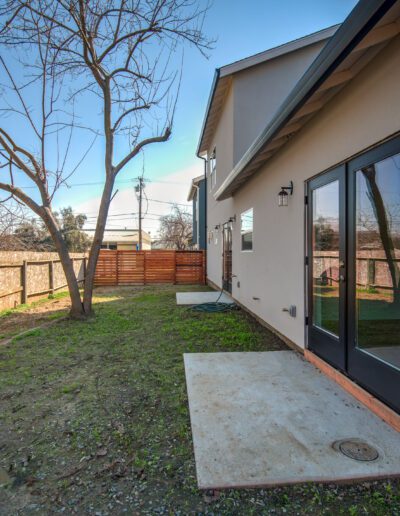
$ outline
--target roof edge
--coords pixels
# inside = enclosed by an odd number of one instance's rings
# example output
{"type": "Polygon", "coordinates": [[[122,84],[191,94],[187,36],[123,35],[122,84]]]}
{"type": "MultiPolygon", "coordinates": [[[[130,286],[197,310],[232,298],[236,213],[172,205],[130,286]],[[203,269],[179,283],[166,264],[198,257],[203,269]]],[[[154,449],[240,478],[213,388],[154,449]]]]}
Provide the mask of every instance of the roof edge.
{"type": "Polygon", "coordinates": [[[214,98],[217,85],[220,78],[227,77],[234,74],[287,54],[308,46],[330,38],[334,35],[340,26],[340,23],[287,42],[250,56],[215,69],[213,81],[205,112],[196,153],[197,156],[200,157],[200,150],[208,120],[210,111],[214,98]]]}
{"type": "Polygon", "coordinates": [[[331,26],[295,39],[253,55],[247,57],[224,66],[220,67],[220,77],[224,77],[258,65],[294,51],[301,49],[332,37],[339,28],[341,24],[336,24],[331,26]]]}
{"type": "Polygon", "coordinates": [[[282,129],[291,118],[305,103],[308,99],[333,72],[355,47],[386,13],[398,0],[361,0],[353,9],[335,34],[321,51],[297,83],[277,112],[275,116],[251,145],[224,181],[215,194],[215,200],[222,200],[230,197],[228,190],[244,169],[258,154],[261,149],[282,129]]]}

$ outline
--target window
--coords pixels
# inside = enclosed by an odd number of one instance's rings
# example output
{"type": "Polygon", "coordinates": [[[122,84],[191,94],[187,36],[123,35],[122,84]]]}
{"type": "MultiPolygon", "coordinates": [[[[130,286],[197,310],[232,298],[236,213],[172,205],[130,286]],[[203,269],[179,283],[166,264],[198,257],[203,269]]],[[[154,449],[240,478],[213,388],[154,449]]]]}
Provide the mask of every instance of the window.
{"type": "Polygon", "coordinates": [[[215,147],[209,159],[209,173],[210,191],[215,187],[216,183],[216,150],[215,147]]]}
{"type": "Polygon", "coordinates": [[[241,247],[242,251],[253,251],[253,208],[252,208],[241,214],[241,247]]]}

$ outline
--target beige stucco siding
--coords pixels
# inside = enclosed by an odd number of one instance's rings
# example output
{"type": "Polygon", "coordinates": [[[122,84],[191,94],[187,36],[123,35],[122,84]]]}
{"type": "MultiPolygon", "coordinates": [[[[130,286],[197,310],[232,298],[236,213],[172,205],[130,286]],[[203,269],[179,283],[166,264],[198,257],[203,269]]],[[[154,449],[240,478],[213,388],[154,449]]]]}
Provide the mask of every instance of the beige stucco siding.
{"type": "Polygon", "coordinates": [[[209,150],[210,154],[216,147],[216,186],[211,189],[210,180],[207,181],[207,219],[208,233],[212,231],[213,237],[212,241],[207,243],[207,267],[209,279],[219,286],[221,285],[222,271],[222,232],[221,227],[214,229],[217,225],[221,226],[223,222],[226,222],[233,213],[232,204],[233,206],[232,198],[220,203],[216,203],[213,196],[215,192],[233,168],[233,115],[234,97],[233,90],[231,87],[227,96],[222,114],[217,126],[213,140],[209,150]]]}
{"type": "MultiPolygon", "coordinates": [[[[233,247],[233,271],[237,276],[233,283],[233,296],[268,323],[298,345],[304,347],[304,185],[306,180],[394,134],[400,130],[400,38],[398,37],[387,47],[289,143],[255,176],[235,195],[230,206],[239,221],[234,225],[233,247]],[[240,252],[240,213],[250,207],[254,207],[254,252],[240,252]],[[294,193],[287,208],[278,208],[277,195],[280,187],[287,184],[291,179],[294,183],[294,193]],[[297,317],[293,318],[281,310],[291,304],[297,305],[297,317]],[[252,299],[259,296],[259,302],[252,299]],[[240,289],[236,286],[240,280],[240,289]]],[[[210,252],[211,259],[221,262],[214,252],[210,252]]],[[[214,277],[214,263],[211,268],[214,277]]]]}
{"type": "Polygon", "coordinates": [[[271,60],[250,69],[235,74],[233,79],[234,99],[234,133],[233,137],[234,145],[233,159],[236,164],[254,140],[272,118],[284,100],[326,43],[322,41],[271,60]]]}

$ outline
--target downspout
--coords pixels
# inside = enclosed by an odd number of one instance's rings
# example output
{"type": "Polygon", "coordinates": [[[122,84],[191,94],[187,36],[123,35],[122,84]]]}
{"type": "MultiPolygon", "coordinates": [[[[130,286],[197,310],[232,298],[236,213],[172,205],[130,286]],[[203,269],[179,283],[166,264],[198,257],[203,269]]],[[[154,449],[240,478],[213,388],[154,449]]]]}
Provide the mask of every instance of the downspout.
{"type": "MultiPolygon", "coordinates": [[[[207,242],[208,226],[207,205],[207,195],[208,191],[207,184],[207,159],[202,156],[198,154],[196,156],[204,161],[204,171],[205,191],[205,207],[204,205],[205,211],[205,250],[207,250],[207,242]]],[[[198,190],[199,192],[199,186],[198,188],[197,186],[198,190]]]]}

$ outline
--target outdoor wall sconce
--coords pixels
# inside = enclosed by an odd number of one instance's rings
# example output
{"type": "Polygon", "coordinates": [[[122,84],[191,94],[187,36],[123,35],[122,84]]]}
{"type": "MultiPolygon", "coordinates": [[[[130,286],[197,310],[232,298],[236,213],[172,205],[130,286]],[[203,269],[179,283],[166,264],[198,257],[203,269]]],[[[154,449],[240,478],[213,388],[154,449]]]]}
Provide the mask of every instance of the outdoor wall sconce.
{"type": "Polygon", "coordinates": [[[214,229],[218,231],[220,227],[220,224],[217,224],[214,229]]]}
{"type": "Polygon", "coordinates": [[[235,215],[231,217],[230,217],[228,221],[230,223],[235,223],[236,221],[236,215],[235,215]]]}
{"type": "Polygon", "coordinates": [[[293,194],[293,181],[290,181],[290,186],[285,187],[281,187],[281,190],[278,195],[278,206],[282,207],[284,206],[288,206],[288,196],[293,194]]]}

